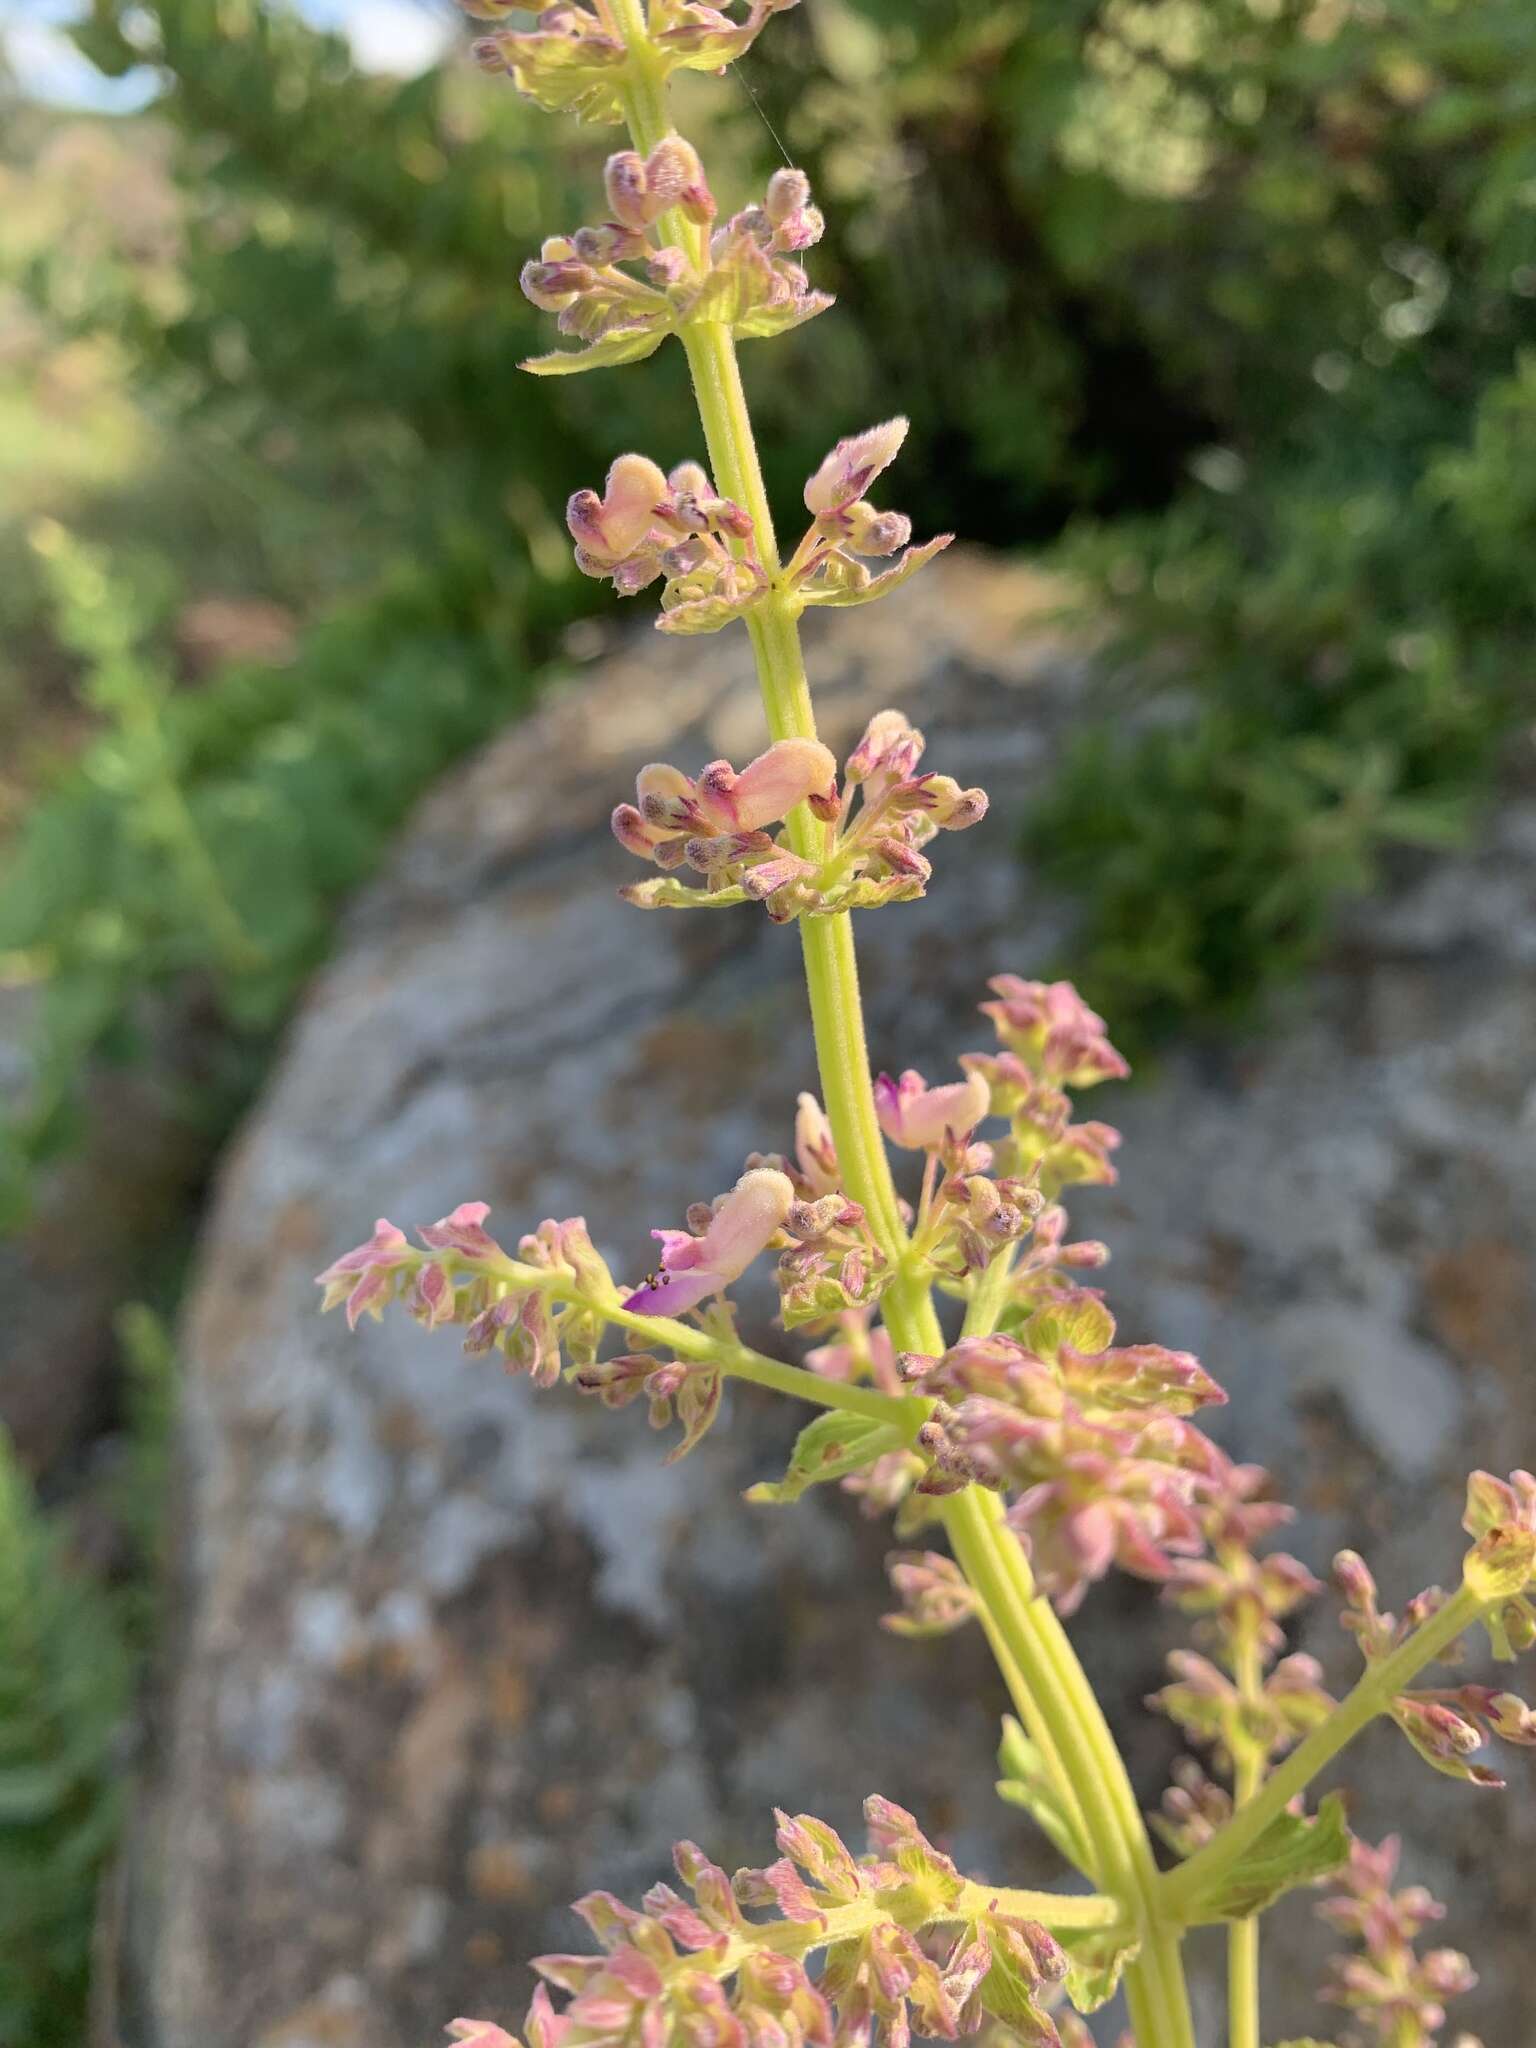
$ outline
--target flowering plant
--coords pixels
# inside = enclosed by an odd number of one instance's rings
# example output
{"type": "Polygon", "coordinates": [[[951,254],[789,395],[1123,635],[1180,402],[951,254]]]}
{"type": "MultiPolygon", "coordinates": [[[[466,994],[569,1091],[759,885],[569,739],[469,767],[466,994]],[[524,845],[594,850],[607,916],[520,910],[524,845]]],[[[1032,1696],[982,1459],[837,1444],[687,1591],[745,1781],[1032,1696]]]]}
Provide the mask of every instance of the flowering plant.
{"type": "MultiPolygon", "coordinates": [[[[791,0],[754,0],[741,18],[694,0],[574,0],[510,27],[500,0],[472,0],[499,24],[479,52],[541,105],[628,127],[631,145],[607,163],[604,220],[545,243],[522,283],[582,345],[525,366],[547,376],[640,360],[675,334],[691,365],[709,463],[661,467],[631,452],[566,508],[579,568],[629,595],[661,581],[661,630],[710,633],[741,619],[756,654],[770,743],[745,767],[649,765],[612,821],[622,847],[660,872],[623,891],[640,908],[720,909],[756,903],[800,932],[822,1093],[801,1095],[787,1151],[749,1157],[735,1186],[657,1231],[653,1270],[621,1284],[579,1218],[546,1221],[506,1250],[473,1200],[409,1238],[389,1221],[321,1274],[326,1306],[377,1317],[392,1303],[548,1389],[562,1379],[613,1407],[641,1400],[686,1456],[716,1422],[726,1381],[750,1380],[817,1408],[782,1476],[748,1496],[775,1505],[834,1483],[895,1524],[893,1630],[915,1639],[978,1623],[992,1646],[1015,1709],[1002,1734],[1003,1797],[1027,1811],[1084,1885],[1032,1892],[965,1877],[901,1807],[871,1796],[864,1856],[811,1816],[777,1815],[777,1861],[730,1877],[691,1842],[636,1908],[600,1891],[577,1902],[593,1950],[545,1957],[524,2031],[531,2048],[825,2048],[971,2035],[990,2022],[1025,2044],[1075,2044],[1122,1985],[1138,2048],[1195,2048],[1182,1942],[1205,1923],[1229,1929],[1229,2048],[1260,2048],[1258,1917],[1296,1885],[1331,1883],[1327,1918],[1360,1944],[1329,1983],[1359,2041],[1428,2048],[1471,1973],[1463,1956],[1414,1946],[1438,1910],[1422,1889],[1392,1890],[1397,1846],[1352,1843],[1337,1794],[1307,1808],[1314,1783],[1367,1725],[1389,1719],[1433,1768],[1480,1786],[1498,1781],[1472,1756],[1492,1740],[1536,1743],[1536,1715],[1513,1691],[1417,1683],[1477,1625],[1503,1660],[1536,1642],[1536,1478],[1472,1476],[1461,1584],[1384,1614],[1367,1566],[1346,1551],[1335,1572],[1365,1669],[1342,1701],[1329,1697],[1314,1659],[1287,1651],[1287,1623],[1322,1587],[1272,1539],[1290,1518],[1260,1467],[1233,1463],[1198,1422],[1225,1394],[1194,1357],[1151,1343],[1124,1344],[1092,1276],[1107,1250],[1069,1236],[1064,1191],[1114,1179],[1115,1130],[1075,1116],[1074,1094],[1127,1073],[1102,1021],[1070,986],[999,975],[982,1007],[996,1043],[960,1058],[958,1079],[869,1073],[850,915],[923,894],[937,835],[981,820],[986,796],[923,767],[925,740],[896,709],[878,714],[841,766],[818,735],[797,633],[804,608],[875,601],[944,547],[866,497],[898,454],[907,428],[897,419],[841,440],[805,487],[805,537],[781,556],[751,434],[735,345],[815,318],[828,304],[797,261],[822,231],[805,178],[790,168],[723,226],[698,153],[672,129],[665,88],[675,68],[721,69],[791,0]],[[1112,1569],[1158,1585],[1192,1629],[1153,1702],[1209,1760],[1184,1759],[1150,1827],[1062,1622],[1112,1569]],[[799,1364],[758,1353],[739,1337],[731,1286],[772,1252],[783,1327],[816,1339],[799,1364]],[[921,1158],[911,1202],[899,1196],[889,1148],[921,1158]]],[[[516,2048],[498,2023],[458,2019],[448,2031],[473,2048],[516,2048]]]]}

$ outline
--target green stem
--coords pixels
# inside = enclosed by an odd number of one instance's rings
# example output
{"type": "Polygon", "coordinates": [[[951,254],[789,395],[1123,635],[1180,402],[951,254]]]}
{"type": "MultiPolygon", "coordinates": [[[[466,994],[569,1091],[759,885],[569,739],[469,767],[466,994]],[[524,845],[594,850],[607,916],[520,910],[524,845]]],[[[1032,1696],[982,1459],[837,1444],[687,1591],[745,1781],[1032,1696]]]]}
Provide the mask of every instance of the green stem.
{"type": "Polygon", "coordinates": [[[974,1486],[944,1502],[944,1522],[968,1578],[979,1573],[1011,1651],[1030,1678],[1041,1717],[1074,1796],[1094,1865],[1091,1873],[1102,1890],[1125,1901],[1141,1928],[1141,1950],[1126,1972],[1127,1997],[1138,2042],[1161,2048],[1195,2048],[1177,1928],[1159,1924],[1153,1905],[1157,1874],[1144,1821],[1122,1759],[1099,1704],[1054,1610],[1038,1595],[1025,1555],[1005,1522],[998,1497],[974,1486]]]}
{"type": "Polygon", "coordinates": [[[1392,1697],[1405,1689],[1423,1666],[1431,1662],[1480,1617],[1482,1602],[1464,1586],[1450,1601],[1386,1657],[1372,1665],[1331,1715],[1269,1776],[1260,1792],[1200,1851],[1158,1881],[1158,1907],[1171,1920],[1212,1890],[1260,1835],[1366,1725],[1384,1711],[1392,1697]]]}
{"type": "Polygon", "coordinates": [[[1228,2048],[1260,2048],[1259,1920],[1256,1916],[1232,1923],[1228,1931],[1228,2048]]]}
{"type": "MultiPolygon", "coordinates": [[[[1245,1608],[1236,1622],[1232,1673],[1241,1703],[1227,1741],[1234,1759],[1234,1804],[1239,1810],[1252,1802],[1262,1785],[1267,1761],[1266,1752],[1242,1729],[1242,1710],[1263,1702],[1263,1661],[1256,1616],[1245,1608]]],[[[1260,1923],[1257,1915],[1232,1923],[1228,1931],[1228,2048],[1260,2048],[1261,2013],[1259,1964],[1260,1923]]]]}
{"type": "Polygon", "coordinates": [[[918,1401],[887,1395],[865,1386],[829,1380],[824,1376],[744,1350],[720,1354],[720,1365],[727,1375],[825,1408],[836,1409],[895,1424],[913,1438],[924,1419],[925,1405],[918,1401]]]}
{"type": "Polygon", "coordinates": [[[983,1625],[1022,1722],[1049,1769],[1072,1826],[1074,1839],[1085,1846],[1088,1875],[1101,1879],[1100,1861],[1075,1780],[1064,1761],[1053,1718],[1046,1712],[1037,1690],[1023,1675],[1037,1665],[1018,1591],[992,1536],[991,1520],[980,1489],[973,1486],[941,1502],[940,1514],[954,1554],[979,1601],[983,1625]]]}
{"type": "MultiPolygon", "coordinates": [[[[945,1504],[944,1517],[961,1562],[986,1605],[999,1600],[991,1632],[1005,1641],[1020,1714],[1076,1803],[1106,1891],[1141,1925],[1141,1951],[1127,1971],[1127,1995],[1141,2048],[1195,2048],[1177,1934],[1155,1926],[1149,1914],[1156,1871],[1147,1832],[1113,1737],[1056,1615],[1035,1593],[1028,1565],[995,1497],[971,1487],[945,1504]]],[[[897,1269],[882,1298],[882,1317],[897,1347],[937,1355],[945,1343],[929,1286],[904,1258],[908,1241],[875,1111],[850,918],[845,914],[799,919],[821,1085],[847,1192],[865,1208],[875,1238],[897,1269]]],[[[795,613],[780,584],[780,557],[731,333],[708,322],[682,329],[715,484],[750,513],[771,592],[747,617],[771,737],[817,737],[795,613]]],[[[671,128],[664,89],[646,33],[643,0],[608,0],[631,59],[625,109],[636,148],[648,151],[671,128]]],[[[802,805],[787,820],[791,847],[805,858],[824,858],[826,831],[802,805]]],[[[699,246],[673,222],[680,243],[691,252],[699,246]]]]}

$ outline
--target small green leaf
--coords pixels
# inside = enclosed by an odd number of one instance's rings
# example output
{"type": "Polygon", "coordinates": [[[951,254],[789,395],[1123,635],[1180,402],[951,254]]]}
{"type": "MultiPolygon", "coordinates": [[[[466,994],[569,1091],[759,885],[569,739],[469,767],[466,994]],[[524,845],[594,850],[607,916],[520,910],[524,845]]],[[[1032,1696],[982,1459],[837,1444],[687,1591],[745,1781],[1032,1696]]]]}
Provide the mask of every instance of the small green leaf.
{"type": "Polygon", "coordinates": [[[1042,1753],[1012,1716],[1005,1716],[997,1763],[1003,1775],[995,1787],[1000,1800],[1027,1811],[1063,1857],[1079,1869],[1086,1869],[1089,1859],[1072,1818],[1060,1796],[1042,1753]]]}
{"type": "Polygon", "coordinates": [[[736,320],[733,324],[737,339],[771,338],[804,324],[830,308],[835,302],[833,295],[821,292],[808,292],[795,299],[756,308],[736,320]]]}
{"type": "Polygon", "coordinates": [[[1069,1961],[1065,1983],[1066,1996],[1074,2011],[1085,2015],[1100,2009],[1114,1997],[1125,1967],[1138,1956],[1140,1941],[1103,1929],[1058,1931],[1057,1938],[1069,1961]]]}
{"type": "Polygon", "coordinates": [[[744,1498],[755,1504],[789,1504],[799,1499],[810,1486],[836,1480],[867,1467],[887,1452],[901,1447],[904,1438],[896,1424],[830,1409],[814,1419],[799,1435],[783,1481],[758,1483],[749,1489],[744,1498]]]}
{"type": "Polygon", "coordinates": [[[1113,1342],[1116,1330],[1114,1319],[1101,1301],[1088,1293],[1080,1297],[1046,1305],[1029,1318],[1022,1332],[1023,1343],[1042,1357],[1052,1359],[1064,1346],[1089,1357],[1105,1351],[1113,1342]]]}
{"type": "Polygon", "coordinates": [[[1328,1877],[1348,1860],[1350,1840],[1342,1799],[1335,1793],[1324,1798],[1314,1819],[1283,1812],[1208,1890],[1197,1895],[1188,1914],[1191,1924],[1247,1918],[1262,1911],[1288,1890],[1328,1877]]]}
{"type": "Polygon", "coordinates": [[[626,364],[646,359],[656,351],[670,330],[665,325],[615,331],[581,350],[555,352],[523,361],[518,367],[537,376],[563,376],[598,368],[626,364]]]}
{"type": "Polygon", "coordinates": [[[885,596],[915,573],[950,543],[954,536],[946,534],[922,545],[907,549],[895,566],[861,584],[813,585],[798,592],[799,601],[805,606],[816,605],[843,608],[874,601],[885,596]]]}
{"type": "Polygon", "coordinates": [[[766,584],[738,599],[710,596],[684,601],[660,612],[655,621],[657,631],[676,635],[686,635],[716,632],[737,618],[743,617],[768,594],[766,584]]]}

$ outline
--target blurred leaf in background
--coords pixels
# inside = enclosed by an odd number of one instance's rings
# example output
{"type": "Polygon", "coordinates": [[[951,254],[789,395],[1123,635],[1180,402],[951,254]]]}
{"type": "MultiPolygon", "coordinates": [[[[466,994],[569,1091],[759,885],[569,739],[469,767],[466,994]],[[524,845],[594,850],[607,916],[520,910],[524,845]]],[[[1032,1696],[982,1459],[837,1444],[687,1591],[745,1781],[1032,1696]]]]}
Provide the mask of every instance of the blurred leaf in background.
{"type": "Polygon", "coordinates": [[[98,1881],[115,1842],[123,1805],[122,1753],[133,1685],[133,1659],[112,1597],[67,1557],[61,1529],[41,1512],[5,1434],[0,1428],[0,1835],[0,1928],[8,1961],[0,1980],[0,2040],[44,2048],[77,2048],[81,2039],[98,1881]]]}

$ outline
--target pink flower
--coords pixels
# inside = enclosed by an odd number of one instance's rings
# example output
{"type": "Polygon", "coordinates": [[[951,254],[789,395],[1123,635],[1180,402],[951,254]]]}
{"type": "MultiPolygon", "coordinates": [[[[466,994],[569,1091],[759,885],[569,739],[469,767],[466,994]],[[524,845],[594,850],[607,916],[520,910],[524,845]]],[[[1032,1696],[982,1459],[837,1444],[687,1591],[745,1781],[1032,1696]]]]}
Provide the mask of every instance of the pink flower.
{"type": "Polygon", "coordinates": [[[632,1294],[623,1305],[628,1310],[660,1315],[682,1313],[731,1284],[759,1256],[782,1226],[796,1198],[790,1177],[772,1167],[749,1170],[720,1202],[702,1236],[681,1231],[656,1229],[651,1235],[663,1246],[660,1274],[632,1294]]]}
{"type": "Polygon", "coordinates": [[[377,1219],[373,1236],[365,1244],[340,1257],[315,1278],[325,1290],[321,1312],[326,1312],[345,1301],[348,1326],[355,1329],[361,1314],[368,1313],[381,1321],[384,1305],[393,1297],[401,1271],[414,1265],[421,1256],[410,1247],[404,1233],[385,1218],[377,1219]]]}
{"type": "Polygon", "coordinates": [[[1072,984],[1064,981],[1047,984],[1005,974],[989,982],[999,1000],[979,1006],[993,1020],[1002,1042],[1040,1076],[1063,1087],[1086,1087],[1105,1080],[1126,1078],[1129,1065],[1107,1040],[1104,1020],[1089,1008],[1072,984]]]}
{"type": "Polygon", "coordinates": [[[657,509],[668,497],[668,480],[657,464],[640,455],[631,453],[619,456],[610,467],[602,498],[589,489],[576,492],[567,503],[567,523],[578,548],[578,565],[599,576],[611,574],[615,567],[633,555],[651,531],[657,509]]]}
{"type": "Polygon", "coordinates": [[[471,1259],[498,1258],[503,1256],[502,1249],[482,1227],[490,1209],[484,1202],[467,1202],[457,1206],[447,1217],[432,1226],[419,1226],[418,1233],[424,1243],[434,1250],[454,1252],[471,1259]]]}
{"type": "Polygon", "coordinates": [[[494,2023],[488,2021],[459,2018],[449,2023],[446,2031],[452,2040],[464,2044],[464,2048],[522,2048],[516,2038],[494,2023]]]}
{"type": "Polygon", "coordinates": [[[990,1092],[985,1077],[972,1072],[965,1081],[929,1089],[917,1070],[907,1069],[897,1082],[883,1072],[873,1086],[880,1128],[891,1142],[906,1149],[938,1149],[949,1139],[965,1138],[989,1112],[990,1092]]]}
{"type": "Polygon", "coordinates": [[[618,806],[611,821],[615,835],[627,849],[664,867],[676,867],[685,859],[703,871],[724,876],[750,858],[755,863],[780,852],[763,831],[807,799],[835,806],[836,762],[829,750],[817,740],[785,739],[771,745],[738,774],[726,760],[710,762],[695,780],[667,763],[651,763],[640,771],[636,785],[637,803],[618,806]]]}

